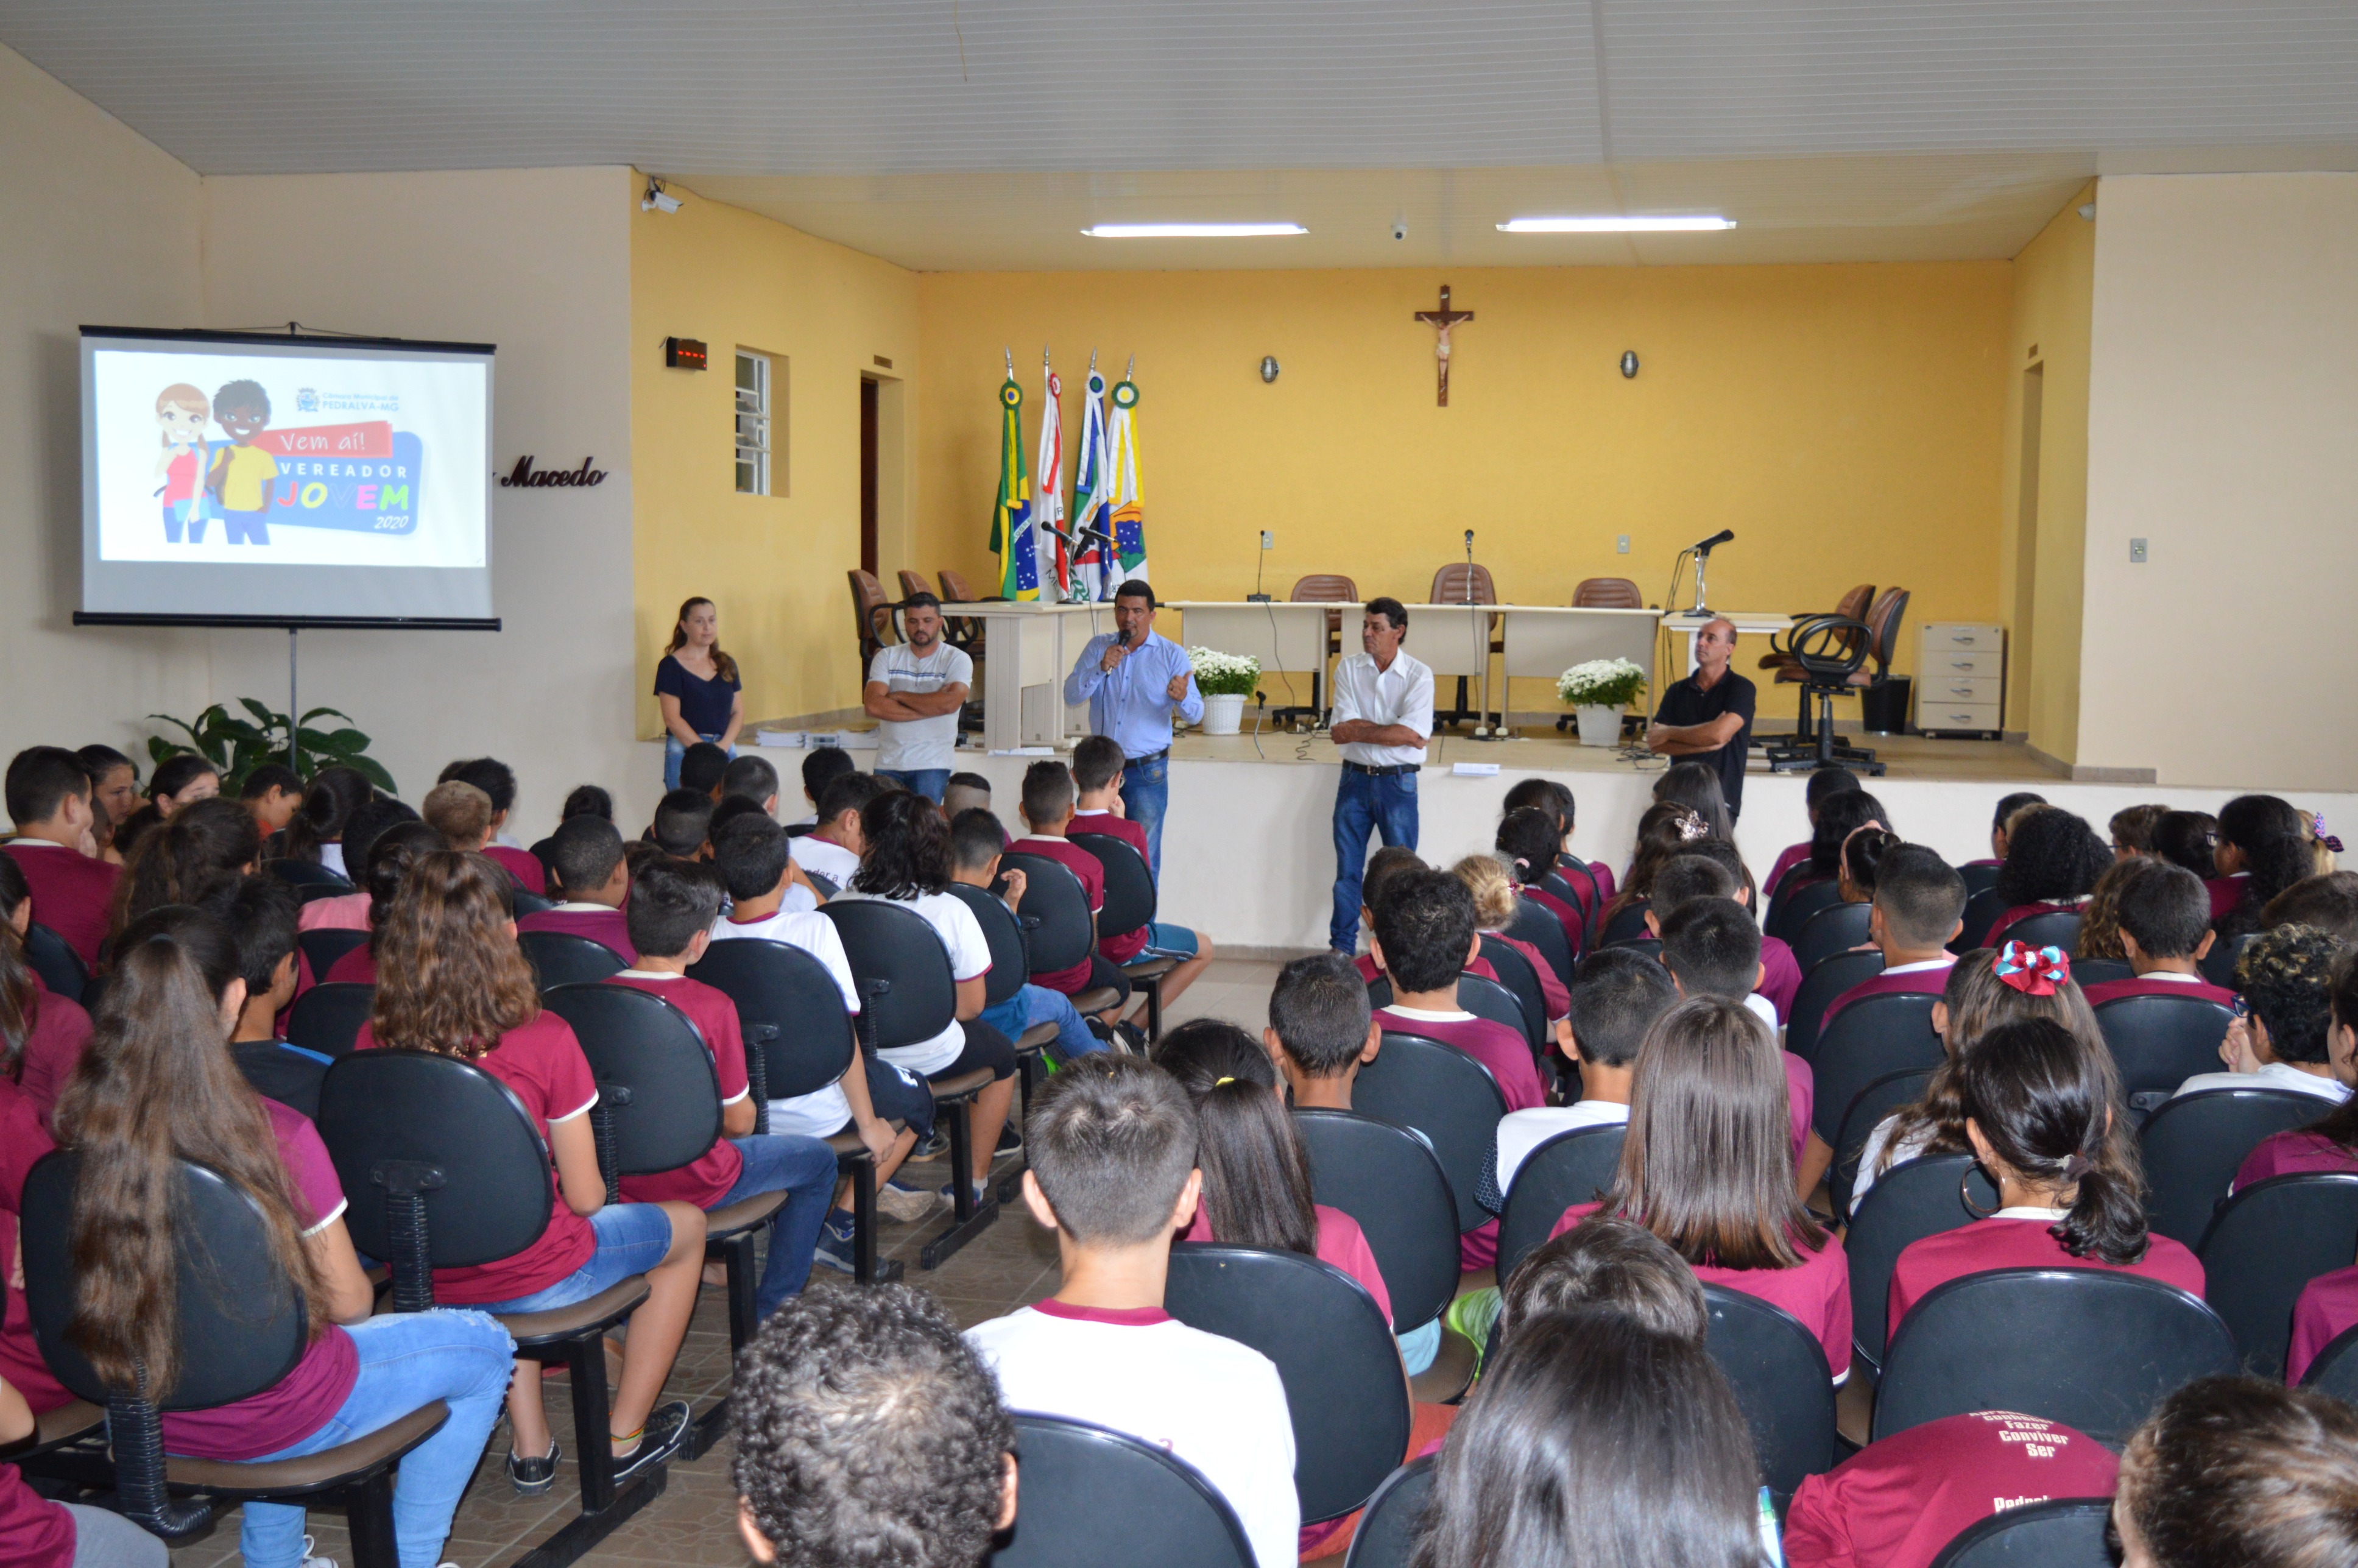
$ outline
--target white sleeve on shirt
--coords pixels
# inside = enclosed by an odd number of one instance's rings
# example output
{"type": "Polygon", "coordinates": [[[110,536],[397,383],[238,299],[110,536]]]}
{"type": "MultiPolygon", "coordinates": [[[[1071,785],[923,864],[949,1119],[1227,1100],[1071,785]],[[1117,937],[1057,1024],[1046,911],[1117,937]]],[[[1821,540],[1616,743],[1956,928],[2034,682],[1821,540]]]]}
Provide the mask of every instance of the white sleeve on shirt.
{"type": "MultiPolygon", "coordinates": [[[[1364,716],[1358,707],[1358,682],[1360,667],[1357,655],[1351,655],[1337,664],[1333,683],[1333,706],[1329,728],[1362,719],[1364,716]]],[[[1430,714],[1430,691],[1428,687],[1427,697],[1428,724],[1430,714]]]]}
{"type": "Polygon", "coordinates": [[[1401,715],[1396,722],[1428,739],[1433,732],[1433,676],[1430,669],[1420,662],[1418,668],[1408,687],[1401,715]]]}
{"type": "Polygon", "coordinates": [[[1261,1357],[1258,1377],[1243,1385],[1235,1410],[1238,1418],[1229,1432],[1231,1451],[1237,1462],[1232,1472],[1255,1477],[1249,1491],[1234,1484],[1225,1494],[1237,1512],[1254,1551],[1258,1568],[1290,1568],[1299,1561],[1300,1501],[1294,1480],[1296,1458],[1293,1423],[1282,1380],[1273,1364],[1261,1357]]]}
{"type": "Polygon", "coordinates": [[[871,660],[867,676],[867,683],[871,684],[885,684],[889,686],[891,671],[889,664],[892,651],[881,648],[871,660]]]}
{"type": "Polygon", "coordinates": [[[955,647],[948,647],[945,685],[966,685],[971,689],[973,676],[972,659],[963,651],[955,647]]]}

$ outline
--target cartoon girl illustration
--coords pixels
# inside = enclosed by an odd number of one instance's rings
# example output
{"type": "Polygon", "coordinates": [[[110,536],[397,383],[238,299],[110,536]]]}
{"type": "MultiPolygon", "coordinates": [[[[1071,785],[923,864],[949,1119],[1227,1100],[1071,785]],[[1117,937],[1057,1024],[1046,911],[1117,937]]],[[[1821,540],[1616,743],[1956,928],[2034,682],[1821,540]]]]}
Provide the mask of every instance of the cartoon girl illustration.
{"type": "Polygon", "coordinates": [[[204,433],[210,416],[210,403],[201,390],[186,384],[173,384],[158,394],[155,405],[162,448],[153,476],[161,481],[162,521],[168,542],[179,544],[185,523],[189,543],[202,543],[208,515],[206,497],[200,485],[206,463],[208,444],[204,433]]]}

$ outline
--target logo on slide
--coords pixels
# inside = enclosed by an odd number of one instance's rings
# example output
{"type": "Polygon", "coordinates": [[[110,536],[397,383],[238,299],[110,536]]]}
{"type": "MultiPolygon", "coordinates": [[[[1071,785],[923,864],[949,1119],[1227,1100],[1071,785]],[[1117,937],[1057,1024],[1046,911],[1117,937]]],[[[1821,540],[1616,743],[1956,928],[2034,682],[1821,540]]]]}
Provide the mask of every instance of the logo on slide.
{"type": "MultiPolygon", "coordinates": [[[[418,526],[424,446],[419,437],[383,418],[274,428],[269,394],[257,381],[238,378],[221,386],[209,400],[198,387],[178,383],[158,394],[155,411],[165,448],[157,469],[167,542],[202,544],[209,523],[220,522],[226,543],[268,546],[271,524],[327,528],[386,535],[410,535],[418,526]],[[218,439],[206,433],[208,422],[223,433],[218,439]]],[[[326,411],[398,412],[396,395],[322,394],[302,386],[293,399],[298,415],[326,411]]]]}

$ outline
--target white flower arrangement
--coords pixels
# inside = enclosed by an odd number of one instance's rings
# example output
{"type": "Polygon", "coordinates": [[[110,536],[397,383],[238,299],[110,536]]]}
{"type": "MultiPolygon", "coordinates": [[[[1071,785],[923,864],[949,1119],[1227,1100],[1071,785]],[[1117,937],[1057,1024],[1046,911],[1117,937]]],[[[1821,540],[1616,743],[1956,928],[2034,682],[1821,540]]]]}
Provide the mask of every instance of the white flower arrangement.
{"type": "Polygon", "coordinates": [[[1230,654],[1197,645],[1186,649],[1199,691],[1206,696],[1231,695],[1250,696],[1256,688],[1262,669],[1257,658],[1230,654]]]}
{"type": "Polygon", "coordinates": [[[1589,660],[1567,669],[1558,677],[1557,687],[1560,700],[1572,707],[1602,706],[1621,708],[1636,699],[1647,687],[1647,676],[1641,666],[1625,658],[1589,660]]]}

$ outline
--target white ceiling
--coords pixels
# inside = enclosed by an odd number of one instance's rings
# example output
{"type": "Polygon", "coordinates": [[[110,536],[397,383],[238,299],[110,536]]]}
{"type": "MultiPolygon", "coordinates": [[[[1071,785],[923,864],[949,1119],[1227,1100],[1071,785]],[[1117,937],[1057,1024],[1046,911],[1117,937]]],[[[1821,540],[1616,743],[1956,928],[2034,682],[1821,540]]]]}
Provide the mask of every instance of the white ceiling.
{"type": "Polygon", "coordinates": [[[892,259],[924,267],[1216,266],[1886,259],[2011,254],[2089,174],[2124,169],[2358,168],[2358,3],[2151,0],[1469,0],[1444,6],[1397,0],[860,0],[855,4],[614,0],[0,0],[0,38],[201,172],[229,174],[631,163],[892,259]],[[1725,210],[1740,222],[1732,233],[1606,241],[1496,235],[1500,218],[1564,210],[1725,210]],[[1139,245],[1081,239],[1078,227],[1099,219],[1295,217],[1314,231],[1303,240],[1139,245]]]}

